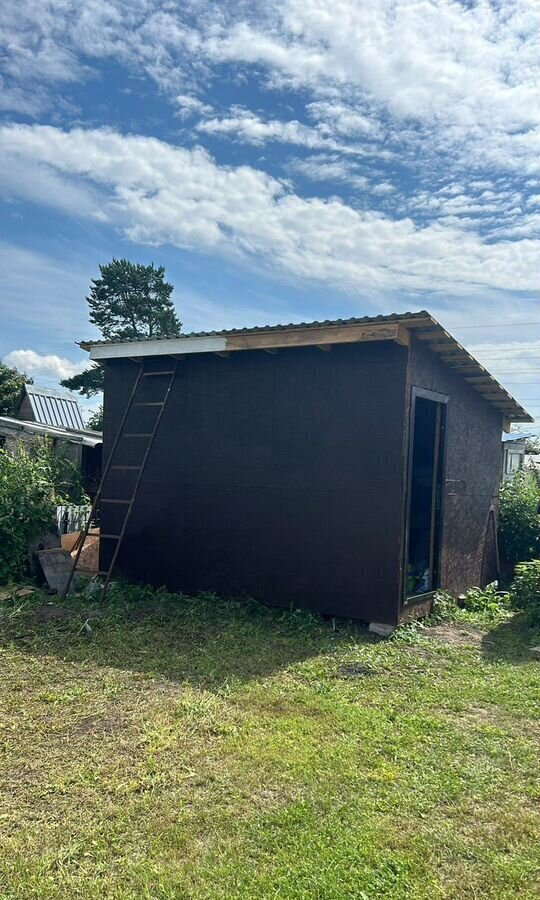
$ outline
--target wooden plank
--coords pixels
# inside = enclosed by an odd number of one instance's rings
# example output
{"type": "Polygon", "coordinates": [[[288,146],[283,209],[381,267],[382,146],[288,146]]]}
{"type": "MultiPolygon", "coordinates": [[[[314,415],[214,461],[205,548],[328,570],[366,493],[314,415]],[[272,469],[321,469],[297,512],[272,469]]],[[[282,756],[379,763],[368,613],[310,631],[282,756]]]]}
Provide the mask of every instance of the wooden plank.
{"type": "Polygon", "coordinates": [[[294,329],[271,332],[232,335],[226,338],[226,349],[230,351],[276,348],[289,348],[303,346],[318,346],[332,344],[391,340],[408,347],[409,341],[409,335],[407,330],[398,323],[385,324],[326,326],[319,328],[294,329]]]}
{"type": "Polygon", "coordinates": [[[473,365],[474,361],[469,354],[462,350],[458,350],[453,353],[449,355],[445,352],[443,356],[442,353],[440,357],[443,362],[450,363],[458,363],[460,362],[464,365],[473,365]]]}
{"type": "Polygon", "coordinates": [[[438,323],[434,321],[430,316],[414,319],[408,319],[404,320],[406,325],[406,329],[412,329],[416,331],[418,329],[423,329],[431,327],[435,327],[442,328],[438,323]]]}
{"type": "Polygon", "coordinates": [[[480,367],[471,363],[466,363],[462,361],[457,360],[453,362],[447,359],[448,360],[442,360],[454,371],[461,375],[468,374],[477,373],[478,371],[482,371],[480,367]]]}
{"type": "Polygon", "coordinates": [[[430,341],[436,338],[447,339],[450,343],[455,340],[449,335],[439,326],[433,326],[433,327],[420,331],[415,331],[415,337],[421,341],[430,341]]]}
{"type": "Polygon", "coordinates": [[[511,430],[511,425],[512,423],[510,419],[505,416],[503,419],[503,431],[508,434],[511,430]]]}
{"type": "Polygon", "coordinates": [[[463,348],[457,345],[452,341],[447,342],[439,343],[431,343],[428,345],[430,350],[436,353],[442,353],[455,355],[456,354],[462,354],[467,352],[463,348]]]}
{"type": "Polygon", "coordinates": [[[472,384],[484,382],[488,384],[492,383],[497,384],[496,380],[493,376],[489,375],[476,375],[474,376],[465,376],[464,380],[472,384]]]}

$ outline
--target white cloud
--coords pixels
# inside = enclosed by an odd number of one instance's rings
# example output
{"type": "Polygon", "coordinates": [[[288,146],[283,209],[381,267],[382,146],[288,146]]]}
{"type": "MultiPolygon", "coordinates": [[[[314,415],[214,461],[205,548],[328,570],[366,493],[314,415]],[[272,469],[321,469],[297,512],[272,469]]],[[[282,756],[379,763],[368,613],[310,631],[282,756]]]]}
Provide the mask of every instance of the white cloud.
{"type": "Polygon", "coordinates": [[[382,136],[383,130],[374,116],[368,115],[353,107],[334,100],[332,101],[320,101],[312,102],[307,105],[307,110],[310,115],[319,122],[329,131],[342,135],[356,138],[360,137],[377,138],[382,136]]]}
{"type": "MultiPolygon", "coordinates": [[[[334,140],[325,136],[318,130],[294,120],[288,121],[271,120],[265,121],[256,115],[244,109],[237,108],[232,110],[233,115],[223,118],[216,117],[202,121],[196,126],[197,131],[212,134],[227,134],[257,145],[261,145],[269,141],[276,141],[313,148],[326,148],[334,150],[339,149],[338,143],[334,140]]],[[[348,148],[342,148],[346,153],[348,148]]]]}
{"type": "Polygon", "coordinates": [[[322,154],[318,154],[302,158],[294,158],[287,163],[287,171],[293,174],[297,174],[314,181],[335,181],[349,183],[357,189],[365,190],[369,183],[369,179],[359,173],[356,165],[348,160],[336,155],[322,154]]]}
{"type": "MultiPolygon", "coordinates": [[[[375,295],[389,289],[470,294],[490,288],[497,290],[535,290],[537,285],[537,262],[540,242],[531,240],[486,242],[473,231],[436,223],[418,228],[409,217],[394,221],[375,211],[358,211],[337,200],[304,199],[287,188],[286,184],[250,166],[220,167],[205,151],[180,148],[152,138],[121,135],[109,130],[75,129],[68,133],[52,127],[29,126],[1,128],[0,132],[0,156],[6,172],[15,164],[30,174],[37,163],[60,179],[75,179],[78,186],[100,191],[106,216],[131,240],[151,244],[169,244],[259,260],[270,269],[375,295]]],[[[61,202],[55,189],[47,200],[52,207],[61,202]]]]}
{"type": "Polygon", "coordinates": [[[194,115],[208,115],[212,113],[212,106],[205,103],[195,96],[191,94],[179,94],[173,99],[179,108],[178,114],[181,118],[186,119],[194,115]]]}
{"type": "Polygon", "coordinates": [[[469,128],[480,125],[518,128],[539,121],[536,84],[539,39],[538,10],[529,0],[507,0],[496,5],[483,2],[470,6],[446,0],[409,0],[377,0],[291,0],[270,6],[266,21],[261,6],[253,13],[251,22],[242,22],[218,33],[207,45],[216,57],[265,63],[281,70],[304,85],[320,80],[357,86],[400,117],[426,118],[435,117],[469,128]]]}
{"type": "Polygon", "coordinates": [[[3,361],[8,365],[16,368],[37,379],[42,378],[58,381],[71,377],[80,372],[88,365],[88,361],[84,360],[74,363],[63,357],[51,354],[42,354],[30,349],[13,350],[5,356],[3,361]]]}
{"type": "MultiPolygon", "coordinates": [[[[451,153],[454,165],[480,168],[489,165],[525,173],[539,171],[540,107],[538,100],[538,60],[540,56],[540,8],[531,0],[480,0],[474,4],[447,0],[294,0],[253,0],[249,4],[225,3],[217,5],[207,0],[191,0],[182,4],[164,4],[158,0],[53,0],[45,5],[34,0],[4,3],[0,11],[0,45],[5,55],[3,101],[26,113],[45,105],[44,84],[66,84],[90,76],[90,66],[109,57],[132,70],[150,76],[171,98],[199,96],[192,88],[206,84],[216,65],[226,61],[247,69],[260,78],[261,65],[267,70],[267,85],[278,87],[286,80],[307,92],[307,110],[329,138],[410,143],[410,162],[414,164],[420,144],[423,153],[451,153]]],[[[276,140],[274,124],[269,122],[266,137],[276,140]]]]}

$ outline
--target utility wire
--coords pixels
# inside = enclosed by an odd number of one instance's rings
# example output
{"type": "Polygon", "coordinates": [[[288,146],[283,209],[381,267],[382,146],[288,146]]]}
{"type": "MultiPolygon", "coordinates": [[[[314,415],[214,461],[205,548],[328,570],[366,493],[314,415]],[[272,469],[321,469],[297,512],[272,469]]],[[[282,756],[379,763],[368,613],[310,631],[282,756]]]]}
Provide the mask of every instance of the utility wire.
{"type": "Polygon", "coordinates": [[[515,323],[496,323],[468,325],[455,325],[451,326],[454,330],[485,328],[500,328],[517,327],[540,326],[540,320],[535,322],[515,323]]]}

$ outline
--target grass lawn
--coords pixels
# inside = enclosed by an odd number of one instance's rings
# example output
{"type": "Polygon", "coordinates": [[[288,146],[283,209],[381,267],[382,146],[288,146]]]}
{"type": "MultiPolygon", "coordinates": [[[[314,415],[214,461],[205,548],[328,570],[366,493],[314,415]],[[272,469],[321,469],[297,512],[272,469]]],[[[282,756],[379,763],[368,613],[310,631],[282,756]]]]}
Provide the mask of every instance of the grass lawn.
{"type": "Polygon", "coordinates": [[[40,898],[190,898],[269,898],[337,900],[341,898],[535,898],[539,896],[540,834],[539,774],[540,666],[527,649],[540,641],[516,616],[487,625],[465,613],[458,624],[429,631],[404,629],[388,641],[376,639],[351,624],[333,624],[303,612],[285,613],[246,602],[223,602],[211,597],[187,598],[125,587],[115,589],[103,609],[86,597],[63,602],[40,595],[0,603],[0,897],[4,900],[40,898]]]}

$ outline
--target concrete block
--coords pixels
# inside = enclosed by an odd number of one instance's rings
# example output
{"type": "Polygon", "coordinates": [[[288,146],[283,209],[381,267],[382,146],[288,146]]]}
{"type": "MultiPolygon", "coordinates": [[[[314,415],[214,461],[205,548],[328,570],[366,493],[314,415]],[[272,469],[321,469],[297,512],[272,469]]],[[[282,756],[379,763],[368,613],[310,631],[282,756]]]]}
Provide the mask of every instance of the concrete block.
{"type": "MultiPolygon", "coordinates": [[[[66,588],[68,579],[73,566],[73,559],[68,551],[60,548],[53,548],[53,549],[38,551],[37,555],[45,578],[49,588],[56,591],[61,596],[63,596],[66,588]]],[[[78,580],[80,580],[78,573],[75,573],[70,590],[76,589],[78,580]]]]}
{"type": "Polygon", "coordinates": [[[369,631],[382,637],[387,637],[391,635],[395,630],[395,626],[382,623],[374,622],[369,622],[369,631]]]}

